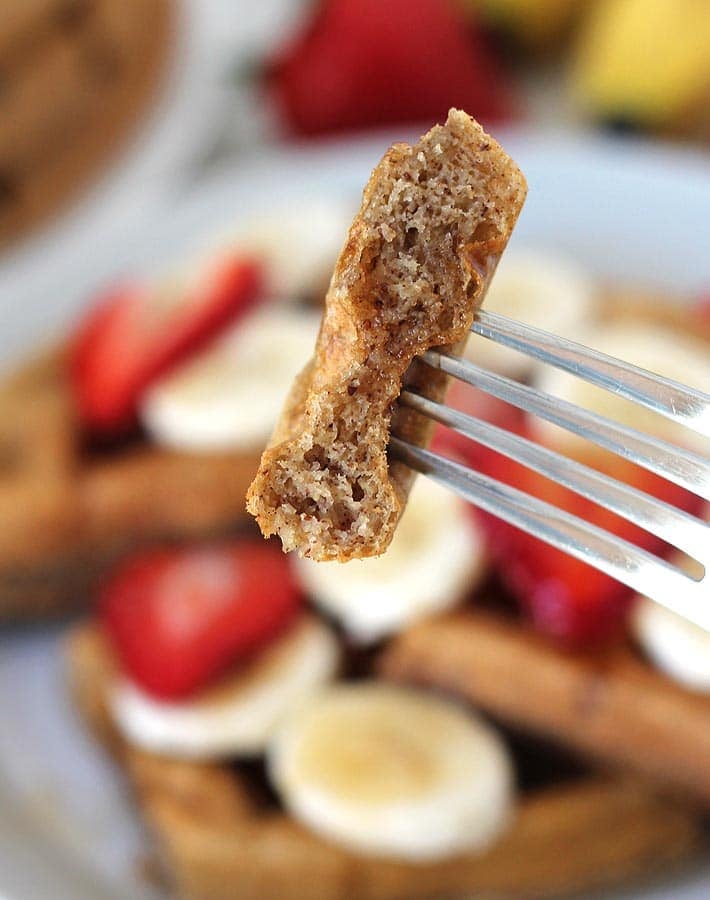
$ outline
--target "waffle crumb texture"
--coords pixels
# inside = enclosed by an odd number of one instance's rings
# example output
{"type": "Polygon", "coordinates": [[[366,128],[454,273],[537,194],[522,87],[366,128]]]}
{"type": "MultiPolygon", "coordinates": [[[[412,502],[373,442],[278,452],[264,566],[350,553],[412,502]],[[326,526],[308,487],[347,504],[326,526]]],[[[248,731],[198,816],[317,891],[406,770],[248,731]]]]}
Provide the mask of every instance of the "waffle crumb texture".
{"type": "Polygon", "coordinates": [[[318,560],[344,560],[378,555],[386,551],[403,510],[413,475],[403,464],[388,461],[387,449],[393,419],[398,435],[424,446],[430,437],[431,426],[413,411],[397,409],[396,401],[404,384],[438,400],[443,398],[448,380],[412,360],[432,346],[454,347],[464,340],[523,204],[527,186],[519,169],[492,138],[466,113],[452,109],[445,125],[433,127],[416,145],[396,144],[385,154],[365,187],[361,209],[353,222],[331,280],[314,357],[295,382],[249,493],[247,506],[267,537],[278,533],[285,550],[318,560]]]}

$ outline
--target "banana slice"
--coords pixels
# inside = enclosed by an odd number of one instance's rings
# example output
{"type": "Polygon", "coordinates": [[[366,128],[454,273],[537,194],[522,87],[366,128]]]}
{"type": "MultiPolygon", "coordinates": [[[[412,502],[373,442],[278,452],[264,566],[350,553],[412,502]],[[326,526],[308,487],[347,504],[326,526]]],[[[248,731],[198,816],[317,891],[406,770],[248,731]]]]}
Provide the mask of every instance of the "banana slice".
{"type": "Polygon", "coordinates": [[[288,299],[324,296],[333,268],[346,237],[354,211],[350,203],[330,201],[326,202],[312,201],[305,204],[292,204],[279,212],[260,219],[250,221],[247,228],[233,236],[232,242],[239,250],[252,252],[265,259],[269,285],[274,294],[288,299]]]}
{"type": "Polygon", "coordinates": [[[425,478],[419,478],[415,483],[393,541],[384,556],[345,563],[315,561],[300,558],[296,561],[301,582],[318,606],[339,621],[350,636],[359,643],[374,642],[429,614],[452,607],[474,586],[483,573],[485,560],[483,539],[462,501],[444,488],[425,478]]]}
{"type": "MultiPolygon", "coordinates": [[[[636,598],[631,618],[631,630],[637,642],[645,654],[656,666],[685,687],[700,693],[710,694],[710,633],[646,598],[641,596],[636,598]]],[[[710,505],[706,505],[704,519],[710,523],[710,505]]],[[[710,602],[710,587],[705,601],[710,602]]]]}
{"type": "Polygon", "coordinates": [[[638,597],[631,619],[632,632],[643,651],[655,665],[672,678],[689,689],[710,695],[710,633],[644,597],[638,597]]]}
{"type": "MultiPolygon", "coordinates": [[[[589,330],[580,338],[581,342],[610,355],[705,391],[710,392],[710,354],[706,343],[681,334],[670,332],[655,325],[641,323],[626,323],[589,330]]],[[[638,429],[681,444],[702,453],[707,451],[706,438],[667,420],[611,392],[605,391],[567,373],[549,366],[541,367],[535,371],[534,383],[538,388],[558,398],[569,401],[638,429]]],[[[558,449],[572,453],[587,442],[564,430],[536,417],[533,422],[539,440],[558,449]]]]}
{"type": "Polygon", "coordinates": [[[304,615],[297,625],[262,653],[246,667],[195,699],[177,703],[163,702],[150,697],[131,681],[121,677],[115,684],[110,696],[110,707],[117,726],[128,741],[147,750],[186,759],[206,759],[230,756],[254,756],[262,753],[274,729],[292,705],[332,678],[338,669],[340,652],[337,639],[329,628],[313,616],[304,615]]]}
{"type": "Polygon", "coordinates": [[[268,774],[290,813],[324,837],[357,852],[414,861],[434,860],[466,851],[481,851],[491,844],[510,822],[512,807],[512,765],[504,743],[492,729],[452,702],[411,690],[374,682],[333,686],[315,694],[286,719],[268,748],[268,774]]]}
{"type": "MultiPolygon", "coordinates": [[[[573,339],[592,318],[595,298],[594,282],[580,268],[570,261],[531,251],[507,251],[501,260],[486,296],[485,307],[487,311],[495,312],[573,339]]],[[[520,377],[531,369],[531,360],[520,353],[480,337],[471,336],[464,355],[477,365],[514,377],[520,377]]]]}
{"type": "Polygon", "coordinates": [[[240,323],[211,348],[159,382],[146,393],[140,408],[141,421],[156,443],[178,450],[198,452],[217,452],[238,449],[259,449],[268,440],[292,381],[308,360],[312,353],[320,321],[320,315],[274,306],[259,311],[240,323]]]}

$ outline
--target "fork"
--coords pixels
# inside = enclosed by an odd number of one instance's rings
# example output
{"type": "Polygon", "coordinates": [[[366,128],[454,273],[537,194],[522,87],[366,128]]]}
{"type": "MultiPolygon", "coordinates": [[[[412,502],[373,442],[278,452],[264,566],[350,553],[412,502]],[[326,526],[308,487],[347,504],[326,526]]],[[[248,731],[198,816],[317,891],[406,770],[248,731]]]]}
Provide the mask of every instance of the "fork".
{"type": "MultiPolygon", "coordinates": [[[[390,453],[409,467],[433,479],[479,507],[612,576],[629,587],[710,632],[710,524],[666,502],[524,438],[404,388],[398,402],[534,470],[650,532],[694,559],[704,568],[700,578],[634,544],[553,505],[396,436],[390,438],[390,453]]],[[[642,432],[434,348],[418,357],[427,365],[474,386],[495,397],[557,425],[655,473],[710,502],[710,458],[642,432]]],[[[710,395],[655,374],[572,341],[491,312],[478,311],[470,331],[613,392],[706,436],[710,453],[710,395]]]]}

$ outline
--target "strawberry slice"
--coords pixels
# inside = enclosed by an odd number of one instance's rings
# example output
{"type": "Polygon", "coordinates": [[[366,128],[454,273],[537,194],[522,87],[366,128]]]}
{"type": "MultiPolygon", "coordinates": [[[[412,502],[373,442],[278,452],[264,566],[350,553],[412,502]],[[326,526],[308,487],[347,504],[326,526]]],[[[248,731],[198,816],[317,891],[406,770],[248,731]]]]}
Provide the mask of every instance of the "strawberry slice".
{"type": "Polygon", "coordinates": [[[262,289],[261,268],[252,260],[229,256],[211,264],[188,283],[159,286],[126,286],[115,288],[102,297],[78,330],[70,354],[71,379],[80,419],[89,430],[100,436],[119,435],[133,427],[139,398],[146,388],[175,365],[202,347],[228,324],[249,309],[260,296],[262,289]]]}
{"type": "MultiPolygon", "coordinates": [[[[479,509],[471,507],[472,513],[483,527],[491,557],[502,581],[537,629],[568,646],[585,646],[601,642],[618,633],[624,622],[633,593],[624,585],[594,568],[479,509]]],[[[437,428],[431,445],[435,451],[463,462],[472,468],[539,498],[616,534],[652,552],[663,554],[669,549],[660,540],[604,509],[519,464],[448,429],[437,428]]],[[[699,512],[699,498],[657,476],[594,447],[589,447],[589,456],[582,461],[644,491],[691,512],[699,512]]],[[[531,438],[529,419],[521,411],[461,382],[454,382],[447,398],[447,405],[525,437],[531,438]]]]}
{"type": "Polygon", "coordinates": [[[259,541],[246,540],[198,548],[153,550],[129,559],[102,587],[99,604],[100,617],[127,674],[148,693],[167,700],[186,697],[211,683],[229,668],[253,655],[287,627],[301,606],[302,598],[287,558],[278,548],[259,541]]]}
{"type": "MultiPolygon", "coordinates": [[[[525,415],[522,411],[465,382],[454,380],[447,393],[446,400],[447,406],[473,417],[498,426],[516,434],[522,434],[526,431],[525,415]]],[[[475,469],[480,469],[485,463],[489,451],[469,438],[441,425],[437,425],[430,445],[433,451],[462,462],[475,469]]]]}
{"type": "Polygon", "coordinates": [[[269,85],[286,125],[297,134],[310,135],[396,123],[441,120],[453,105],[483,119],[499,119],[510,113],[509,91],[498,65],[480,31],[467,22],[462,10],[451,0],[325,0],[303,32],[279,53],[270,71],[269,85]]]}
{"type": "MultiPolygon", "coordinates": [[[[487,535],[487,541],[501,578],[538,630],[570,647],[590,646],[609,639],[620,632],[632,601],[632,591],[620,582],[569,555],[482,511],[476,511],[487,535]]],[[[491,451],[483,450],[477,461],[479,470],[617,535],[651,552],[666,556],[671,549],[660,540],[608,510],[491,451]]],[[[607,472],[622,481],[688,511],[698,512],[700,503],[697,497],[657,476],[619,458],[592,449],[589,457],[581,461],[607,472]]]]}

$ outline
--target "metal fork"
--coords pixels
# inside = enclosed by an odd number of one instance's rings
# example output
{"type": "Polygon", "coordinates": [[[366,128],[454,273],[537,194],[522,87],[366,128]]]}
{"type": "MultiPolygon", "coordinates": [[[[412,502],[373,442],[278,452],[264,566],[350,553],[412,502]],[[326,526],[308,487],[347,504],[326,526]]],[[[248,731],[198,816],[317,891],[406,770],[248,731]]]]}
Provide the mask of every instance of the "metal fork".
{"type": "MultiPolygon", "coordinates": [[[[696,579],[680,568],[601,528],[515,488],[392,435],[390,453],[411,468],[435,480],[481,508],[593,566],[710,632],[710,525],[695,516],[613,478],[516,435],[405,389],[398,402],[536,471],[647,530],[695,559],[705,568],[702,576],[696,579]]],[[[431,349],[421,356],[423,362],[515,406],[566,429],[685,488],[710,502],[710,396],[579,344],[491,312],[479,311],[470,331],[566,371],[650,409],[709,438],[707,457],[644,433],[443,352],[431,349]]]]}

